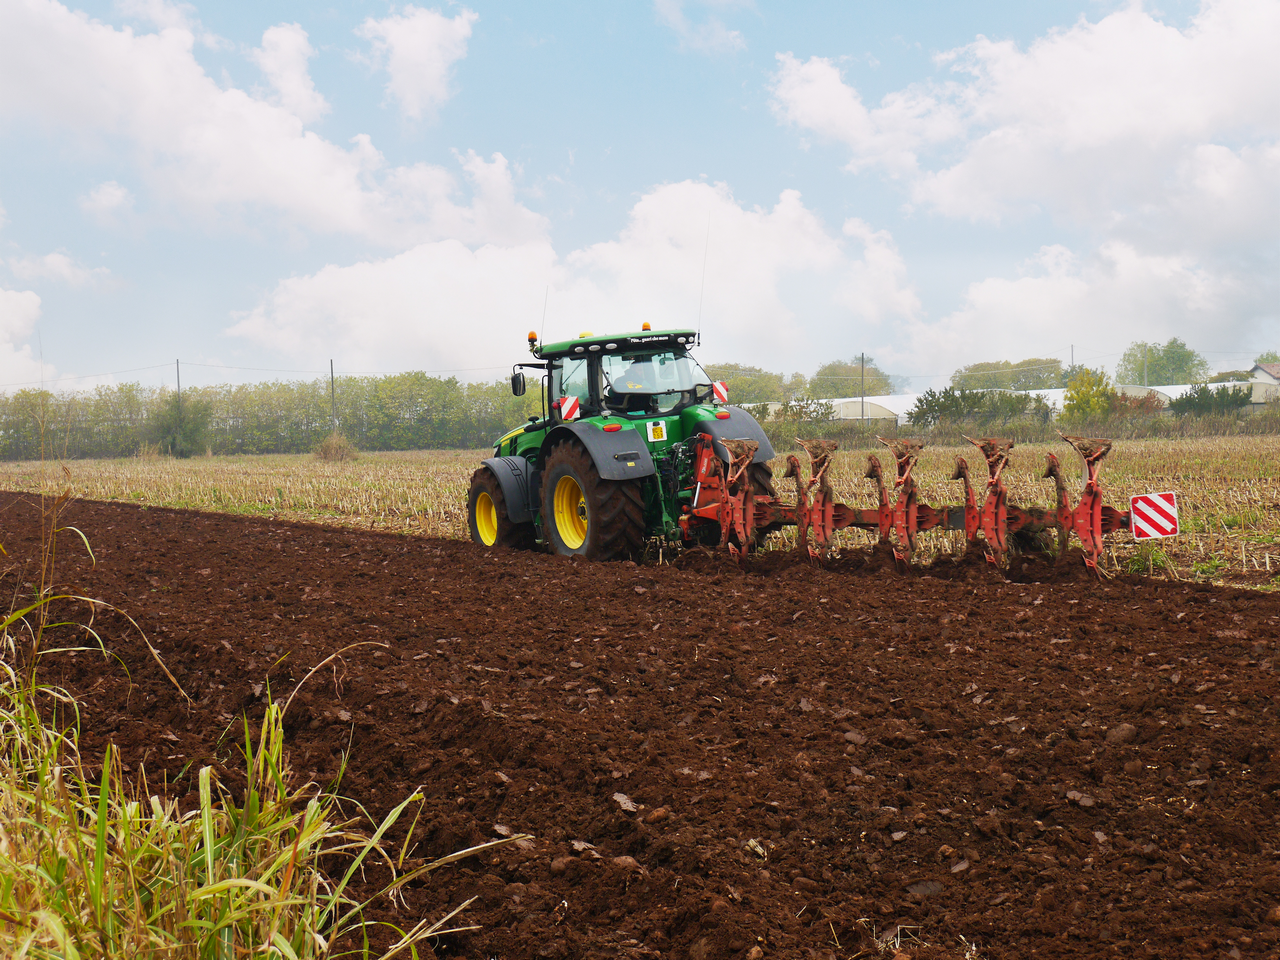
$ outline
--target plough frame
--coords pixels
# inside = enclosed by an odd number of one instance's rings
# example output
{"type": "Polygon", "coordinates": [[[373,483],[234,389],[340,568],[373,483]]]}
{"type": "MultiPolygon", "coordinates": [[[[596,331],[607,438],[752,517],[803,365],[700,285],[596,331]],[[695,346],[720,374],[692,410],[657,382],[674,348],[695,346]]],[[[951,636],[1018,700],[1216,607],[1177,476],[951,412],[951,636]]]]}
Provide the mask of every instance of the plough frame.
{"type": "Polygon", "coordinates": [[[924,444],[917,440],[876,438],[893,453],[896,468],[891,493],[879,457],[869,453],[865,475],[876,487],[877,507],[860,510],[835,501],[828,473],[838,444],[828,440],[799,441],[810,457],[808,476],[804,477],[799,457],[789,453],[784,478],[794,480],[795,503],[757,492],[747,480],[747,468],[759,448],[755,440],[722,440],[731,457],[727,464],[715,454],[711,441],[697,443],[694,454],[694,494],[680,522],[688,537],[698,524],[717,523],[720,545],[741,556],[768,531],[786,525],[796,526],[796,549],[815,557],[829,553],[835,532],[851,527],[878,532],[881,540],[890,543],[898,562],[909,563],[916,551],[918,534],[934,529],[962,531],[971,545],[981,544],[989,561],[1003,565],[1016,538],[1027,542],[1055,531],[1058,553],[1064,552],[1072,534],[1080,541],[1086,564],[1096,571],[1107,533],[1129,528],[1129,513],[1104,504],[1098,470],[1112,446],[1111,440],[1060,435],[1084,458],[1086,481],[1078,502],[1072,506],[1058,456],[1049,452],[1043,477],[1055,481],[1055,505],[1051,508],[1022,508],[1010,504],[1003,476],[1015,442],[1002,438],[965,438],[982,452],[989,472],[980,504],[965,459],[957,455],[951,479],[962,482],[965,502],[957,506],[934,507],[920,501],[914,471],[924,444]]]}

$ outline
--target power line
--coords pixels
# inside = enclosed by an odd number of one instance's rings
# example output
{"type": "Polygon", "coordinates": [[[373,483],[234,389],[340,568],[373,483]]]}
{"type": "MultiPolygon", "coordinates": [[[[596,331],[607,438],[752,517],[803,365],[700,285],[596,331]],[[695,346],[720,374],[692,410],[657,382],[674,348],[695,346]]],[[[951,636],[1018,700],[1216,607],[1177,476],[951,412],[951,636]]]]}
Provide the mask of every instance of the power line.
{"type": "Polygon", "coordinates": [[[68,376],[31,381],[0,384],[0,388],[31,386],[42,386],[46,384],[85,380],[111,376],[117,376],[129,373],[141,372],[158,369],[167,368],[168,363],[106,373],[102,373],[68,376]]]}
{"type": "MultiPolygon", "coordinates": [[[[104,378],[168,368],[168,362],[144,367],[116,371],[66,376],[37,380],[0,384],[0,390],[33,386],[41,387],[46,385],[104,378]]],[[[327,371],[319,370],[244,367],[218,364],[204,364],[187,361],[188,366],[219,370],[311,375],[317,377],[325,376],[327,371]]],[[[494,370],[505,370],[509,364],[499,364],[482,367],[429,369],[412,371],[430,374],[467,373],[494,370]]],[[[343,376],[393,376],[397,374],[383,371],[347,371],[343,376]]]]}
{"type": "MultiPolygon", "coordinates": [[[[294,370],[286,369],[246,367],[217,364],[204,364],[188,362],[188,366],[202,367],[208,369],[279,373],[310,374],[317,376],[324,376],[329,372],[323,369],[313,370],[294,370]]],[[[510,364],[497,364],[488,366],[465,368],[448,368],[417,370],[413,372],[434,373],[450,373],[471,372],[487,370],[505,370],[510,364]]],[[[383,371],[347,371],[343,376],[378,376],[393,375],[383,371]]]]}

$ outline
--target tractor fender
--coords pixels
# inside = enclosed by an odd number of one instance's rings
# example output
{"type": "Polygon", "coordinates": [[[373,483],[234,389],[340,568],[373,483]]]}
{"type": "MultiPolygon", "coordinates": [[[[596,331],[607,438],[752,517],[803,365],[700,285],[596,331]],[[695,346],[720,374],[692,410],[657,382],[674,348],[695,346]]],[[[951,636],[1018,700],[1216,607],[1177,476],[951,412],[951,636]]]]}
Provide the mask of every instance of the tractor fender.
{"type": "Polygon", "coordinates": [[[655,475],[656,470],[644,436],[636,429],[624,429],[614,432],[605,432],[599,425],[589,422],[572,422],[559,425],[548,433],[542,447],[542,461],[556,443],[570,436],[576,437],[590,454],[601,478],[607,480],[625,480],[642,478],[655,475]]]}
{"type": "Polygon", "coordinates": [[[481,462],[498,479],[506,504],[508,517],[512,523],[532,522],[537,509],[536,494],[532,481],[532,467],[522,456],[505,456],[486,459],[481,462]]]}
{"type": "Polygon", "coordinates": [[[722,460],[729,462],[731,458],[727,450],[720,441],[724,439],[742,439],[758,441],[759,446],[752,463],[766,463],[776,455],[769,439],[760,425],[750,414],[736,406],[729,405],[721,408],[729,412],[730,416],[726,419],[709,419],[700,421],[694,424],[692,430],[710,435],[713,441],[713,449],[722,460]]]}

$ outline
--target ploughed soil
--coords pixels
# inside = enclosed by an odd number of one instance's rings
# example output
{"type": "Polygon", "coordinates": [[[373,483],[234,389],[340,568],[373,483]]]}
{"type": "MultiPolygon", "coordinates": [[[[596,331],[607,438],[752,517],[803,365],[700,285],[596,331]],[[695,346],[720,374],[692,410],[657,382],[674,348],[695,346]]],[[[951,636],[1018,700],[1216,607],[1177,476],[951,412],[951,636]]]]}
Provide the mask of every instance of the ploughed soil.
{"type": "MultiPolygon", "coordinates": [[[[1004,574],[980,559],[900,573],[880,550],[815,563],[766,552],[744,570],[720,555],[694,550],[668,565],[598,564],[448,541],[111,503],[71,502],[62,520],[89,538],[96,566],[73,533],[58,539],[57,585],[116,606],[140,625],[192,702],[187,705],[123,616],[100,606],[93,623],[112,653],[48,656],[40,674],[83,702],[82,751],[91,758],[115,742],[130,768],[193,803],[198,767],[212,763],[234,790],[242,718],[260,719],[267,697],[284,698],[325,657],[359,642],[304,683],[285,717],[295,774],[326,785],[347,761],[340,790],[379,817],[416,789],[426,797],[411,838],[414,858],[431,858],[510,833],[533,837],[432,872],[380,915],[405,926],[477,897],[463,916],[482,928],[435,941],[437,957],[562,958],[984,957],[1275,957],[1280,955],[1280,727],[1276,666],[1280,595],[1129,577],[1101,581],[1070,555],[1061,563],[1018,561],[1004,574]]],[[[10,597],[34,576],[39,539],[39,499],[0,493],[3,588],[10,597]]]]}

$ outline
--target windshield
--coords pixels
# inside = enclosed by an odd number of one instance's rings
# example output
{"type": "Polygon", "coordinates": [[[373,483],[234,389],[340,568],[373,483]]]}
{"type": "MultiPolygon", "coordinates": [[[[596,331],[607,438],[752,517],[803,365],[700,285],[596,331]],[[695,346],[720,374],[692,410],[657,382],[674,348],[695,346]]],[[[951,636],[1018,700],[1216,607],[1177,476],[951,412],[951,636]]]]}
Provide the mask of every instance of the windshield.
{"type": "Polygon", "coordinates": [[[667,351],[605,355],[600,358],[607,405],[616,410],[649,414],[670,412],[685,399],[685,394],[698,388],[710,386],[710,379],[693,358],[685,352],[667,351]]]}
{"type": "Polygon", "coordinates": [[[604,355],[601,359],[606,384],[611,391],[618,394],[650,394],[687,391],[697,386],[709,386],[711,381],[696,362],[688,354],[666,351],[661,353],[604,355]]]}

